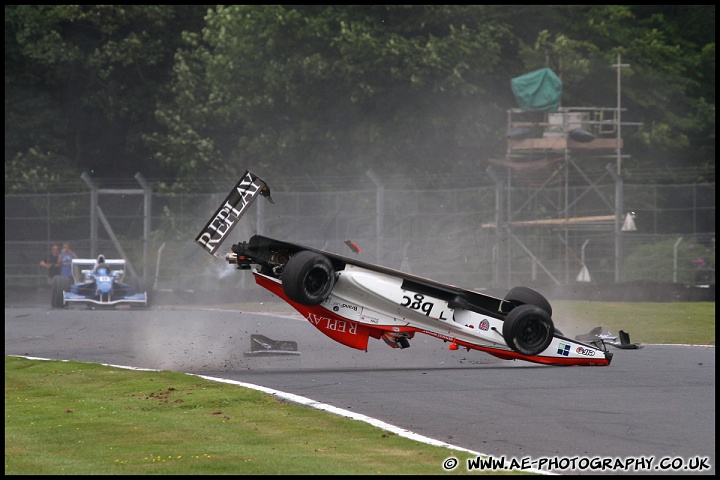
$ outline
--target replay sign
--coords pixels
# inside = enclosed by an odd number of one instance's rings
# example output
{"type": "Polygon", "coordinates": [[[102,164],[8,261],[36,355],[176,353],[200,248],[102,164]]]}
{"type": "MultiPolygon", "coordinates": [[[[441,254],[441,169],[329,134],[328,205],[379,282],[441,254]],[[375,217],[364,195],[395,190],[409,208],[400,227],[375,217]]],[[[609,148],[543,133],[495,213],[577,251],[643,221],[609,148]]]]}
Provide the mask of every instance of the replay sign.
{"type": "Polygon", "coordinates": [[[195,241],[207,251],[214,256],[228,235],[258,195],[264,195],[271,203],[275,203],[270,196],[270,189],[264,181],[247,170],[211,219],[197,236],[195,241]]]}

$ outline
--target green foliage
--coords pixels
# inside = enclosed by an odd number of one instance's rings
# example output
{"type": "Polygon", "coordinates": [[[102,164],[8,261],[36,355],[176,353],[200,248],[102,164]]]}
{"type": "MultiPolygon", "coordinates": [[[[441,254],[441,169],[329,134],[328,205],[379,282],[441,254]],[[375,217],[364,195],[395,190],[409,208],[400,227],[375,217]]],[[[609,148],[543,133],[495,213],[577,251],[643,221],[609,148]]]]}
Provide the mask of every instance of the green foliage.
{"type": "MultiPolygon", "coordinates": [[[[22,165],[10,172],[26,171],[23,177],[9,177],[6,169],[6,183],[22,184],[26,190],[38,190],[37,182],[51,182],[58,176],[75,179],[84,171],[107,177],[125,175],[132,156],[146,157],[139,142],[141,132],[155,129],[154,105],[163,92],[163,86],[169,75],[174,51],[180,40],[179,31],[202,21],[201,15],[191,18],[176,14],[177,6],[147,5],[128,6],[112,5],[16,5],[5,7],[6,47],[6,159],[11,158],[22,165]]],[[[158,175],[160,171],[143,161],[143,175],[158,175]]],[[[179,8],[201,12],[201,6],[179,8]]]]}
{"type": "Polygon", "coordinates": [[[510,78],[549,65],[564,81],[563,105],[614,107],[617,101],[616,56],[622,54],[622,101],[624,120],[638,124],[625,130],[626,178],[638,181],[677,180],[680,171],[691,181],[714,180],[714,94],[715,88],[714,5],[557,5],[553,6],[413,5],[232,5],[209,8],[202,5],[13,5],[5,7],[6,163],[6,185],[15,190],[36,190],[60,177],[75,178],[84,170],[100,177],[122,177],[138,172],[159,182],[159,189],[196,190],[202,178],[236,176],[247,168],[293,174],[362,175],[369,167],[381,175],[477,172],[488,159],[504,155],[506,110],[516,105],[510,90],[510,78]]]}
{"type": "MultiPolygon", "coordinates": [[[[638,179],[647,179],[649,165],[663,164],[658,173],[678,166],[677,154],[699,146],[696,137],[712,135],[714,121],[703,99],[694,107],[691,91],[703,81],[692,74],[708,47],[710,36],[676,40],[673,16],[659,7],[657,13],[632,6],[558,6],[551,9],[525,6],[511,16],[505,7],[459,6],[300,6],[229,6],[209,13],[201,42],[196,38],[177,58],[186,61],[174,86],[176,97],[191,99],[180,111],[170,104],[159,109],[173,142],[171,151],[158,150],[158,158],[188,178],[200,170],[205,174],[228,168],[241,171],[243,165],[266,170],[361,174],[369,167],[378,172],[409,174],[474,170],[479,160],[502,154],[503,109],[514,105],[506,87],[511,77],[525,72],[505,56],[517,37],[525,71],[548,65],[560,72],[565,83],[564,105],[615,105],[617,53],[630,67],[623,70],[623,103],[643,125],[626,132],[630,157],[626,165],[636,168],[638,179]],[[219,128],[228,133],[226,142],[216,133],[202,134],[219,128]],[[198,112],[192,111],[202,97],[204,106],[198,112]],[[703,122],[691,119],[696,110],[703,122]]],[[[699,171],[709,164],[697,161],[699,171]]],[[[162,145],[162,136],[156,136],[157,145],[162,145]]]]}
{"type": "MultiPolygon", "coordinates": [[[[415,173],[429,170],[426,162],[436,160],[439,144],[451,157],[459,139],[465,144],[475,137],[479,114],[502,115],[492,105],[485,107],[479,102],[480,78],[492,78],[493,71],[500,61],[501,39],[508,34],[503,27],[488,22],[468,25],[467,7],[420,7],[400,6],[342,7],[228,6],[209,12],[201,43],[196,36],[188,36],[190,47],[177,56],[173,102],[157,112],[168,128],[169,150],[158,152],[158,159],[177,168],[183,178],[249,168],[286,171],[322,171],[328,173],[361,174],[370,167],[381,167],[382,171],[415,173]],[[469,102],[477,107],[475,113],[466,108],[469,102]],[[226,139],[216,133],[218,128],[227,134],[226,139]]],[[[495,127],[502,128],[501,115],[495,127]]]]}
{"type": "Polygon", "coordinates": [[[715,283],[715,250],[714,245],[709,246],[690,238],[685,239],[679,238],[644,244],[638,247],[628,254],[623,267],[625,281],[636,281],[640,280],[665,282],[669,279],[676,279],[676,283],[688,285],[715,283]]]}

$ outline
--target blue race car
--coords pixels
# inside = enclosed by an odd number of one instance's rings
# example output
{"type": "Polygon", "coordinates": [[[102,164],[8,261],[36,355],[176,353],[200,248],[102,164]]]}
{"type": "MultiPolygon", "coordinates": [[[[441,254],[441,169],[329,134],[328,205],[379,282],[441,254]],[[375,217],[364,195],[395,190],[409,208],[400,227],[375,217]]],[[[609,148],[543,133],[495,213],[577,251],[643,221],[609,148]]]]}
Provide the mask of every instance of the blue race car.
{"type": "Polygon", "coordinates": [[[120,305],[133,305],[144,307],[149,307],[148,294],[138,283],[132,285],[123,283],[125,268],[125,260],[119,259],[106,259],[102,254],[96,259],[72,259],[72,270],[73,278],[60,276],[54,277],[51,287],[51,307],[56,308],[62,308],[74,304],[83,304],[92,308],[99,307],[114,307],[120,305]]]}

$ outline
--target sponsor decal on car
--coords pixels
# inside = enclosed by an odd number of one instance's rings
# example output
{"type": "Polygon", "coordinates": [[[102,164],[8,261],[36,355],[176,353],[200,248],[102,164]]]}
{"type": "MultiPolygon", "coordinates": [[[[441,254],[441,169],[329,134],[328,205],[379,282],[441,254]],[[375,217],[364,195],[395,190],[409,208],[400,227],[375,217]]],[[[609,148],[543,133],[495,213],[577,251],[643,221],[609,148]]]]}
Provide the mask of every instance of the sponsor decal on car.
{"type": "Polygon", "coordinates": [[[361,318],[362,321],[366,322],[370,322],[375,324],[379,324],[379,319],[377,318],[366,315],[362,315],[361,318]]]}
{"type": "Polygon", "coordinates": [[[569,352],[571,347],[569,344],[561,342],[558,347],[557,354],[560,355],[565,356],[569,356],[569,352]]]}
{"type": "Polygon", "coordinates": [[[480,324],[479,327],[480,330],[487,331],[489,330],[489,322],[487,319],[483,319],[480,324]]]}
{"type": "Polygon", "coordinates": [[[272,202],[269,189],[264,181],[247,170],[235,187],[229,194],[211,219],[197,236],[195,241],[211,254],[215,256],[216,252],[220,247],[227,236],[232,230],[256,197],[261,194],[272,202]]]}
{"type": "Polygon", "coordinates": [[[593,350],[581,347],[577,347],[576,352],[577,353],[581,355],[588,356],[593,356],[595,355],[595,351],[593,351],[593,350]]]}
{"type": "Polygon", "coordinates": [[[419,331],[423,333],[447,341],[455,341],[455,337],[450,336],[448,335],[442,334],[428,330],[421,330],[419,331]]]}
{"type": "Polygon", "coordinates": [[[325,317],[319,316],[313,313],[308,313],[308,320],[319,328],[333,331],[337,331],[342,333],[357,334],[357,324],[337,319],[333,319],[325,317]],[[321,322],[326,322],[323,326],[321,322]]]}
{"type": "Polygon", "coordinates": [[[354,311],[358,311],[358,306],[344,303],[338,305],[336,305],[334,309],[336,308],[339,309],[349,309],[354,311]]]}
{"type": "MultiPolygon", "coordinates": [[[[400,306],[404,307],[424,313],[426,316],[436,318],[439,320],[448,320],[444,315],[444,310],[442,310],[438,313],[431,315],[433,309],[436,305],[436,303],[432,301],[427,301],[425,295],[419,293],[415,293],[412,298],[408,295],[404,295],[400,304],[400,306]]],[[[427,297],[432,300],[432,297],[427,297]]]]}

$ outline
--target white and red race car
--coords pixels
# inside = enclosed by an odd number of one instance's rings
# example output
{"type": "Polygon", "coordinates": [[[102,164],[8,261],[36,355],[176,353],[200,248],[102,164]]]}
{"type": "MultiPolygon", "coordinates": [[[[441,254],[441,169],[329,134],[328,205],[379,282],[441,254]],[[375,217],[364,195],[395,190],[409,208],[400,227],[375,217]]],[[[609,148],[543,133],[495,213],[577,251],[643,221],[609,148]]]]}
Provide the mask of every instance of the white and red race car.
{"type": "MultiPolygon", "coordinates": [[[[551,304],[537,291],[521,286],[510,289],[502,299],[322,250],[254,234],[248,241],[234,244],[224,258],[241,270],[251,270],[257,284],[275,294],[302,314],[313,326],[332,339],[349,347],[366,351],[370,338],[381,339],[391,347],[403,349],[409,347],[415,334],[425,334],[449,343],[450,351],[462,348],[483,351],[501,359],[520,360],[549,365],[605,366],[610,364],[612,357],[602,342],[587,343],[567,337],[554,327],[551,304]]],[[[261,195],[272,201],[269,188],[263,180],[248,171],[243,176],[197,237],[196,242],[211,255],[220,257],[218,251],[226,238],[255,199],[261,195]]]]}

